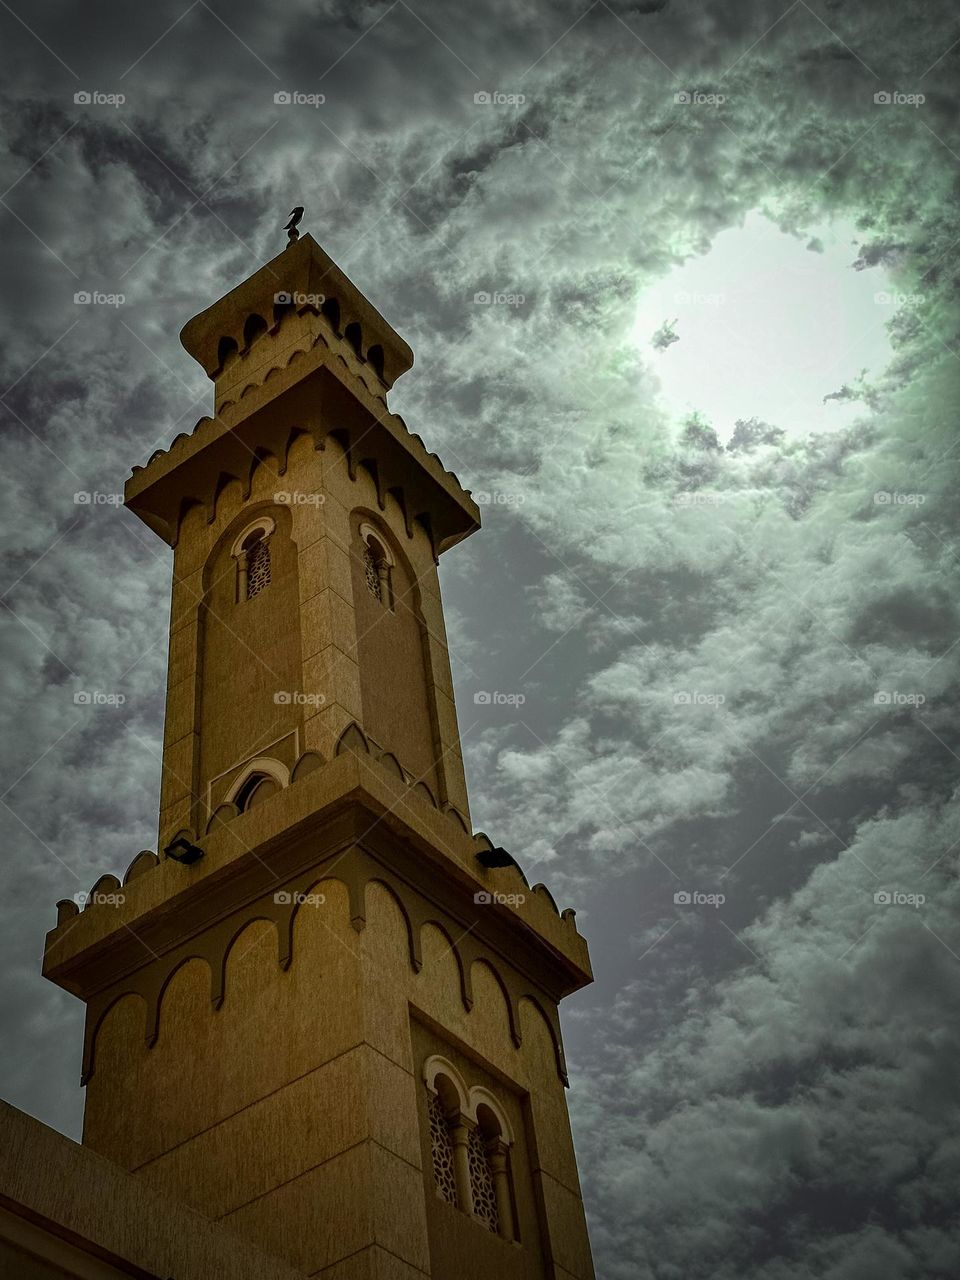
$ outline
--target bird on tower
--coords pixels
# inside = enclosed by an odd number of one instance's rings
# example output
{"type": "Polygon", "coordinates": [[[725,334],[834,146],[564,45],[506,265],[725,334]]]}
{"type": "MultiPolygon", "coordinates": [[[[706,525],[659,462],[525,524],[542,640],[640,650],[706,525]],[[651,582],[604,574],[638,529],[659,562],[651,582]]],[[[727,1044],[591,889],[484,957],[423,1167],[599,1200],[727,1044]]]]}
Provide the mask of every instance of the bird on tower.
{"type": "Polygon", "coordinates": [[[293,209],[290,215],[289,220],[284,229],[288,232],[288,238],[291,243],[296,242],[299,238],[299,234],[298,225],[302,218],[304,213],[304,209],[301,205],[293,209]]]}

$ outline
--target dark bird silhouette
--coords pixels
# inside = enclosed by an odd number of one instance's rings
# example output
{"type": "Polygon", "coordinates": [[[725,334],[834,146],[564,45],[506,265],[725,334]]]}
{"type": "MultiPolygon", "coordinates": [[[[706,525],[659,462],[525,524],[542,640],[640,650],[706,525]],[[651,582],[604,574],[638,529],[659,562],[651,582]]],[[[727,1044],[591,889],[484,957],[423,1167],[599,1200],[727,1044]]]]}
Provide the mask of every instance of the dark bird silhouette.
{"type": "Polygon", "coordinates": [[[295,229],[303,217],[304,212],[304,208],[298,206],[292,210],[289,220],[284,229],[290,231],[295,229]]]}

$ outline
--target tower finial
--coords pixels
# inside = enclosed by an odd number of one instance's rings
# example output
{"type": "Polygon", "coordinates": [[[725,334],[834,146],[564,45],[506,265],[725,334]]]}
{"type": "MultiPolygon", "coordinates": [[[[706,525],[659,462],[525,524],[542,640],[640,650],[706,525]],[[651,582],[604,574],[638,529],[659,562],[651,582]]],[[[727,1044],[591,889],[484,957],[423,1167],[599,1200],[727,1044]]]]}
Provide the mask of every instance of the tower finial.
{"type": "Polygon", "coordinates": [[[301,205],[293,209],[288,222],[284,228],[288,234],[288,239],[291,245],[299,239],[299,234],[298,225],[303,216],[304,209],[301,205]]]}

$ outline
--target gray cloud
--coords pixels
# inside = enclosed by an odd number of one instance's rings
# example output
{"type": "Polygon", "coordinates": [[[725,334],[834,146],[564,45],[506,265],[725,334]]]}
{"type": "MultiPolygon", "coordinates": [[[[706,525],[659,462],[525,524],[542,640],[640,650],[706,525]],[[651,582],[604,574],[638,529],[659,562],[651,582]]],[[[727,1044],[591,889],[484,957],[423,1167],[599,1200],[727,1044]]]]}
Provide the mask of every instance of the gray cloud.
{"type": "MultiPolygon", "coordinates": [[[[576,1131],[599,1274],[609,1278],[953,1276],[959,1268],[949,1192],[956,1184],[956,831],[956,506],[955,102],[947,95],[953,15],[946,6],[600,5],[491,3],[469,9],[337,4],[195,9],[165,36],[182,9],[100,6],[97,23],[71,2],[27,20],[77,76],[5,14],[5,233],[0,255],[8,299],[2,346],[5,523],[4,646],[7,901],[3,1022],[23,1049],[2,1059],[3,1096],[76,1133],[80,1010],[36,973],[53,904],[153,843],[170,560],[122,510],[74,504],[75,491],[119,492],[126,472],[210,407],[206,383],[176,342],[183,321],[281,247],[280,215],[302,202],[311,229],[417,350],[392,404],[472,489],[506,497],[485,507],[485,532],[447,557],[443,571],[475,819],[576,906],[593,947],[599,983],[570,1002],[566,1025],[576,1131]],[[850,270],[883,271],[922,303],[890,313],[891,367],[858,380],[856,359],[837,381],[863,409],[860,423],[807,439],[769,439],[743,451],[706,448],[659,400],[655,353],[638,351],[630,331],[643,291],[758,208],[805,243],[833,216],[857,225],[850,270]],[[124,85],[124,108],[75,108],[74,90],[124,85]],[[522,715],[473,706],[480,687],[524,692],[522,715]],[[87,686],[125,693],[121,708],[77,708],[72,694],[87,686]],[[275,106],[278,87],[327,94],[320,110],[275,106]],[[874,106],[878,89],[922,90],[924,109],[874,106]],[[126,294],[116,310],[74,305],[81,287],[126,294]],[[683,908],[676,891],[724,892],[722,907],[683,908]],[[725,94],[723,107],[676,104],[678,90],[725,94]],[[875,892],[925,893],[923,908],[875,903],[875,892]],[[524,295],[519,306],[475,305],[478,290],[524,295]],[[518,106],[474,103],[479,90],[526,96],[518,106]],[[877,503],[877,493],[921,493],[922,503],[877,503]],[[924,694],[925,704],[876,701],[882,693],[924,694]]],[[[742,420],[753,418],[749,375],[742,377],[742,420]]]]}

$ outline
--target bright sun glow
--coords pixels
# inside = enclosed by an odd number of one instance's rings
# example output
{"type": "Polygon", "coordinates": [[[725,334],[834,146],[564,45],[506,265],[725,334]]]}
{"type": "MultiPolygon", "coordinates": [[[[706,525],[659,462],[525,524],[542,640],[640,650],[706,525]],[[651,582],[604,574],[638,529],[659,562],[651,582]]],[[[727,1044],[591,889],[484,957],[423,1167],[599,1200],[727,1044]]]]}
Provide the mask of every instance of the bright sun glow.
{"type": "Polygon", "coordinates": [[[747,217],[745,226],[718,234],[709,252],[680,266],[644,294],[633,336],[661,380],[662,394],[670,410],[678,416],[697,409],[709,420],[722,440],[729,440],[736,418],[759,417],[795,436],[838,428],[864,412],[862,405],[823,401],[824,396],[853,381],[864,368],[877,377],[892,353],[885,328],[894,308],[876,297],[896,289],[881,269],[854,271],[857,237],[853,224],[833,223],[812,233],[823,251],[806,247],[807,242],[785,234],[756,211],[747,217]],[[653,346],[653,335],[668,322],[679,339],[660,351],[653,346]]]}

